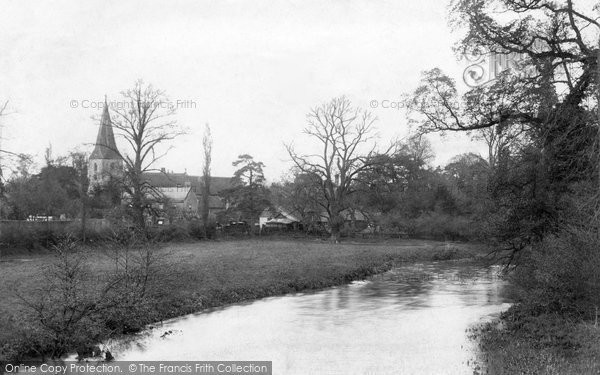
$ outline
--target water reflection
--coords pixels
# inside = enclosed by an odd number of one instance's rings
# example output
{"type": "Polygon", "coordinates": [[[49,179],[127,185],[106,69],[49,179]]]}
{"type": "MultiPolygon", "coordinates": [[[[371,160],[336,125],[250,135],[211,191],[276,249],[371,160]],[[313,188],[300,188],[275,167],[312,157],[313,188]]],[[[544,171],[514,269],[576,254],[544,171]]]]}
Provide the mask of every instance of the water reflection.
{"type": "Polygon", "coordinates": [[[465,330],[474,324],[506,308],[501,292],[503,281],[496,276],[497,269],[465,264],[432,263],[402,267],[367,280],[318,292],[271,298],[184,317],[169,322],[113,350],[118,360],[272,360],[275,374],[417,374],[424,373],[457,374],[473,373],[467,362],[474,357],[474,344],[467,339],[465,330]],[[163,335],[172,330],[173,334],[163,335]]]}

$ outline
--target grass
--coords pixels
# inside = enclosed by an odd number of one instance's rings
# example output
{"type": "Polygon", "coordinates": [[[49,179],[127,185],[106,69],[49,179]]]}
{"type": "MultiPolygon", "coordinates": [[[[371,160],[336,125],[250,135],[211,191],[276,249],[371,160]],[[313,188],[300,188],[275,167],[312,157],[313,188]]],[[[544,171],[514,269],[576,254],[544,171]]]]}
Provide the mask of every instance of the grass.
{"type": "Polygon", "coordinates": [[[525,374],[573,375],[586,374],[600,374],[600,328],[588,323],[581,322],[577,323],[568,321],[561,317],[541,316],[529,319],[526,325],[517,330],[505,325],[511,310],[498,321],[486,324],[473,332],[472,338],[478,340],[481,348],[481,361],[482,374],[494,375],[525,374]]]}
{"type": "MultiPolygon", "coordinates": [[[[441,242],[427,241],[395,240],[391,242],[370,243],[364,242],[345,243],[334,245],[321,241],[257,240],[203,242],[171,244],[160,248],[156,251],[167,260],[172,270],[162,283],[153,309],[157,318],[161,320],[199,311],[203,309],[253,299],[299,291],[323,288],[346,283],[388,270],[394,266],[405,262],[452,258],[465,258],[484,253],[482,247],[466,244],[449,246],[441,242]]],[[[45,271],[45,266],[54,260],[50,251],[33,254],[3,256],[0,265],[0,360],[21,355],[11,349],[11,343],[20,337],[18,327],[24,325],[25,314],[15,291],[17,290],[25,296],[34,293],[45,271]]],[[[110,261],[100,248],[88,249],[93,260],[91,270],[92,276],[101,277],[103,273],[111,267],[110,261]]]]}

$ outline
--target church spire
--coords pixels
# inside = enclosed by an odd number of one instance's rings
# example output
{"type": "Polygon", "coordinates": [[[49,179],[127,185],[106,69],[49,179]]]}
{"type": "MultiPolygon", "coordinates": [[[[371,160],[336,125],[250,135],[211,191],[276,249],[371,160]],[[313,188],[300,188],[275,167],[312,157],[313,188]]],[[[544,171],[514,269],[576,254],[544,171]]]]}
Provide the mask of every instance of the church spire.
{"type": "Polygon", "coordinates": [[[100,122],[100,125],[95,146],[90,158],[91,159],[121,159],[117,149],[108,107],[107,98],[105,94],[105,102],[100,122]]]}

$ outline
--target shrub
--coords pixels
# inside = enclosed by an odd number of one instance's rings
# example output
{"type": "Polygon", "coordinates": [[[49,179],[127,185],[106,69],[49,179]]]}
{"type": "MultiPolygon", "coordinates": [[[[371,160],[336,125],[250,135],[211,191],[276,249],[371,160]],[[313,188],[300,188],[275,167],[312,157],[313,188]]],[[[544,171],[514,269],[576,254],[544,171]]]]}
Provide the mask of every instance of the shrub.
{"type": "Polygon", "coordinates": [[[40,246],[48,248],[55,244],[56,244],[58,237],[62,235],[62,232],[58,232],[45,227],[43,223],[24,222],[19,225],[11,226],[3,231],[1,239],[1,243],[3,247],[22,248],[30,250],[40,246]]]}
{"type": "Polygon", "coordinates": [[[563,230],[555,235],[549,236],[526,251],[513,276],[513,280],[516,287],[514,291],[515,297],[525,305],[529,310],[540,313],[553,313],[581,315],[595,319],[600,296],[600,256],[596,247],[600,239],[596,228],[577,228],[571,227],[563,230]]]}
{"type": "Polygon", "coordinates": [[[54,247],[55,260],[45,268],[44,277],[36,291],[23,295],[18,294],[28,319],[23,320],[32,323],[21,328],[21,335],[28,346],[21,351],[43,356],[48,355],[54,358],[60,357],[69,351],[76,350],[81,354],[89,353],[95,344],[112,333],[126,333],[136,331],[154,319],[155,296],[158,290],[158,285],[163,285],[165,272],[173,272],[154,252],[154,244],[144,236],[140,237],[133,233],[127,237],[126,232],[114,237],[113,242],[104,251],[104,255],[111,258],[112,269],[104,270],[102,279],[91,277],[93,264],[89,259],[88,253],[81,248],[79,243],[68,237],[59,240],[54,247]]]}
{"type": "Polygon", "coordinates": [[[480,225],[477,220],[471,217],[451,215],[435,211],[422,213],[417,218],[407,218],[399,215],[389,214],[381,218],[380,222],[383,232],[400,232],[407,233],[410,237],[434,239],[439,240],[479,240],[479,229],[480,225]]]}
{"type": "Polygon", "coordinates": [[[172,225],[161,226],[157,228],[152,228],[148,231],[151,238],[158,242],[183,241],[190,238],[190,234],[187,225],[177,224],[170,224],[172,225]]]}
{"type": "Polygon", "coordinates": [[[38,338],[32,343],[36,344],[31,349],[39,353],[48,354],[53,358],[62,356],[70,349],[79,347],[97,339],[102,335],[103,327],[98,323],[97,312],[101,304],[94,292],[94,284],[86,277],[88,273],[88,266],[85,255],[79,250],[75,241],[67,238],[60,241],[54,248],[56,256],[55,262],[47,267],[44,273],[44,279],[34,296],[21,297],[24,306],[35,324],[27,328],[23,335],[38,338]]]}
{"type": "Polygon", "coordinates": [[[206,233],[204,226],[201,221],[197,220],[193,220],[188,223],[188,232],[191,237],[199,239],[212,239],[216,238],[216,223],[210,221],[206,229],[206,233]]]}

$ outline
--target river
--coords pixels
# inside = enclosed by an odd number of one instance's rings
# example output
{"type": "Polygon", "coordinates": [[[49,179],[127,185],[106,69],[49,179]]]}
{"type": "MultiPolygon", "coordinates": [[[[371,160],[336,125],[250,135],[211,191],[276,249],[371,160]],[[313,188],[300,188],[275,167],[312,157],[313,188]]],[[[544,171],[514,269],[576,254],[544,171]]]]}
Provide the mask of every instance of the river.
{"type": "Polygon", "coordinates": [[[497,276],[498,268],[457,262],[436,262],[400,267],[366,280],[311,293],[303,293],[262,299],[250,303],[238,304],[186,316],[165,322],[125,342],[109,343],[116,360],[232,360],[273,361],[273,374],[473,374],[473,360],[476,356],[476,343],[469,339],[466,330],[493,317],[510,306],[501,294],[505,282],[497,276]]]}

